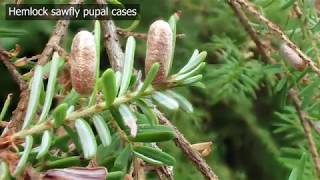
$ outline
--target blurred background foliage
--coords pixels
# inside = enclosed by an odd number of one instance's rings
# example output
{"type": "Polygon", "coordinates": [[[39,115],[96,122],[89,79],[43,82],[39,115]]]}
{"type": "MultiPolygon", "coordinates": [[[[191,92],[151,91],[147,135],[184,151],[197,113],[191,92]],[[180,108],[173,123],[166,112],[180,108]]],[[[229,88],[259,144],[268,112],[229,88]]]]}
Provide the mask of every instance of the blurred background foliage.
{"type": "MultiPolygon", "coordinates": [[[[168,19],[171,14],[181,10],[182,15],[176,32],[185,34],[185,38],[177,40],[173,67],[173,72],[182,67],[191,55],[194,49],[206,50],[208,54],[206,72],[204,82],[207,88],[192,87],[188,89],[184,88],[178,90],[194,104],[195,111],[192,115],[181,112],[167,112],[168,116],[187,138],[193,143],[213,141],[213,151],[206,159],[210,165],[221,179],[283,180],[288,178],[291,170],[300,158],[304,147],[303,132],[293,109],[286,101],[286,94],[293,78],[302,74],[294,73],[280,61],[279,66],[265,65],[261,60],[252,42],[225,1],[221,0],[129,0],[122,3],[139,3],[141,7],[141,18],[135,32],[147,32],[150,24],[157,19],[168,19]],[[279,82],[274,79],[274,72],[285,71],[294,77],[279,82]],[[285,153],[289,153],[290,158],[285,157],[285,153]]],[[[2,19],[0,23],[0,28],[23,31],[23,34],[13,38],[0,38],[0,45],[9,50],[15,48],[15,44],[19,44],[22,48],[21,56],[32,56],[41,53],[54,27],[55,21],[6,21],[2,19]]],[[[285,7],[291,0],[257,0],[252,2],[257,4],[271,20],[278,24],[288,32],[297,31],[290,34],[294,41],[298,43],[303,50],[309,50],[310,42],[306,41],[301,34],[300,23],[290,15],[291,6],[285,7]]],[[[162,148],[175,156],[178,161],[175,173],[175,179],[193,180],[202,178],[201,174],[193,167],[173,142],[161,143],[162,148]]],[[[14,92],[15,103],[18,98],[18,87],[11,78],[4,66],[0,63],[0,96],[2,105],[8,93],[14,92]]],[[[82,29],[93,29],[93,21],[72,21],[62,46],[69,50],[73,34],[82,29]]],[[[135,66],[139,69],[143,69],[145,54],[145,41],[138,40],[135,66]]],[[[303,12],[307,14],[314,12],[313,0],[304,0],[303,12]]],[[[125,29],[131,25],[132,21],[116,21],[117,26],[125,29]]],[[[107,56],[102,48],[102,68],[108,67],[107,56]]],[[[264,33],[265,27],[256,22],[251,23],[264,33]]],[[[312,177],[312,167],[305,173],[305,177],[312,177]]],[[[66,1],[48,1],[48,3],[66,3],[66,1]]],[[[28,3],[36,3],[36,1],[28,1],[28,3]]],[[[276,52],[274,56],[279,59],[276,52]]],[[[13,104],[10,109],[15,109],[13,104]]]]}

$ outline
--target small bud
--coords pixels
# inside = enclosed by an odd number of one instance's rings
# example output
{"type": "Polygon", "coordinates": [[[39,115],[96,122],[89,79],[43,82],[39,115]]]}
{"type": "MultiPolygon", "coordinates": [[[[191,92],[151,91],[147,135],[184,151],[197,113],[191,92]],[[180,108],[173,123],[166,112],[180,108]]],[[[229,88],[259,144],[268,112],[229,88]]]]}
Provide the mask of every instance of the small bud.
{"type": "Polygon", "coordinates": [[[307,64],[304,61],[298,54],[295,50],[290,47],[285,43],[282,43],[280,46],[280,53],[283,58],[291,65],[296,69],[300,71],[303,71],[306,67],[307,64]]]}
{"type": "Polygon", "coordinates": [[[70,64],[71,68],[70,73],[71,78],[72,86],[79,94],[84,95],[89,95],[92,91],[94,87],[96,75],[96,51],[95,40],[93,34],[87,31],[80,31],[74,36],[72,43],[70,59],[70,64]]]}
{"type": "Polygon", "coordinates": [[[169,24],[166,22],[162,20],[158,20],[151,24],[151,25],[149,29],[147,40],[147,48],[145,64],[145,73],[147,74],[154,63],[159,62],[160,66],[159,70],[154,80],[152,81],[155,83],[160,83],[165,81],[168,75],[170,69],[171,63],[171,54],[173,46],[172,43],[173,38],[173,34],[169,24]]]}

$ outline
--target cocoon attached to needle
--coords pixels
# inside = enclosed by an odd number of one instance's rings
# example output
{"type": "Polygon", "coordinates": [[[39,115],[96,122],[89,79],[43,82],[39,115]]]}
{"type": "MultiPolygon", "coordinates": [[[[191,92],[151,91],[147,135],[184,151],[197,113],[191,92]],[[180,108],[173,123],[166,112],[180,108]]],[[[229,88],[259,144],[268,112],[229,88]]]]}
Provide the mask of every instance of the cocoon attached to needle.
{"type": "Polygon", "coordinates": [[[283,58],[292,66],[296,69],[300,71],[303,71],[305,69],[307,65],[305,61],[301,58],[297,52],[289,46],[288,45],[287,43],[281,43],[280,48],[280,53],[283,58]]]}
{"type": "Polygon", "coordinates": [[[159,62],[160,66],[159,70],[153,82],[155,84],[164,82],[166,80],[170,70],[171,66],[172,54],[173,46],[172,42],[173,38],[173,34],[169,24],[165,21],[161,20],[158,20],[151,24],[151,25],[148,32],[147,39],[147,47],[145,63],[145,73],[147,74],[154,63],[159,62]]]}
{"type": "Polygon", "coordinates": [[[71,78],[72,86],[78,93],[85,96],[90,95],[94,87],[96,80],[95,81],[96,75],[96,52],[95,39],[93,34],[87,31],[80,31],[74,36],[72,43],[70,57],[70,67],[71,65],[70,74],[71,78]]]}

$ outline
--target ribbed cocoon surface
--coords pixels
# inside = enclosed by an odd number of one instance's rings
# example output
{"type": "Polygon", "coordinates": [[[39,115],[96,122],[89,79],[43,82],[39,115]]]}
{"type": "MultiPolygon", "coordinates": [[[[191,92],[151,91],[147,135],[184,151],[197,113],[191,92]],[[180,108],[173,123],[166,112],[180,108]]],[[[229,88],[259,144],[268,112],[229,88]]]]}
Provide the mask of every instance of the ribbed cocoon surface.
{"type": "Polygon", "coordinates": [[[70,63],[71,67],[71,72],[70,74],[71,78],[72,86],[79,94],[84,95],[89,95],[92,91],[94,87],[96,75],[96,52],[95,39],[93,34],[87,31],[79,31],[75,36],[72,41],[71,54],[71,59],[70,63]]]}
{"type": "Polygon", "coordinates": [[[173,34],[169,24],[165,21],[161,20],[158,20],[151,24],[151,25],[148,32],[147,43],[147,49],[145,63],[145,73],[147,74],[154,63],[159,62],[160,66],[159,70],[154,80],[153,79],[153,83],[160,83],[166,80],[167,77],[170,69],[171,63],[171,54],[173,46],[172,42],[173,38],[173,34]]]}
{"type": "Polygon", "coordinates": [[[292,66],[296,69],[300,71],[304,70],[305,69],[307,64],[304,61],[298,54],[295,50],[290,47],[285,43],[282,43],[280,46],[280,52],[283,58],[292,66]]]}

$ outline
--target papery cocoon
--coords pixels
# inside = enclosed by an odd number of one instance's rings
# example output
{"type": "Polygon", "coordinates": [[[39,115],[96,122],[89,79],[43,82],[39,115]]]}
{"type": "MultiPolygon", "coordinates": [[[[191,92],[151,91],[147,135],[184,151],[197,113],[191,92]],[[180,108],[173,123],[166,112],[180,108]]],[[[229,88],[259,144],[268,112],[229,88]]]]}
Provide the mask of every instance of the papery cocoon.
{"type": "Polygon", "coordinates": [[[298,54],[295,50],[290,47],[285,43],[282,43],[280,46],[280,53],[283,58],[291,65],[296,69],[300,71],[304,70],[307,64],[305,62],[298,54]]]}
{"type": "Polygon", "coordinates": [[[70,71],[72,86],[79,94],[84,95],[89,95],[92,91],[94,87],[96,76],[96,52],[95,39],[93,34],[87,31],[79,31],[73,39],[71,48],[70,63],[71,68],[70,71]]]}
{"type": "Polygon", "coordinates": [[[172,42],[173,38],[173,34],[169,24],[165,21],[161,20],[158,20],[151,24],[151,25],[148,32],[147,39],[147,47],[145,63],[145,73],[147,74],[151,68],[154,63],[159,62],[160,66],[159,70],[154,80],[153,79],[153,83],[160,83],[166,80],[167,76],[168,76],[171,64],[171,59],[173,45],[172,42]]]}

